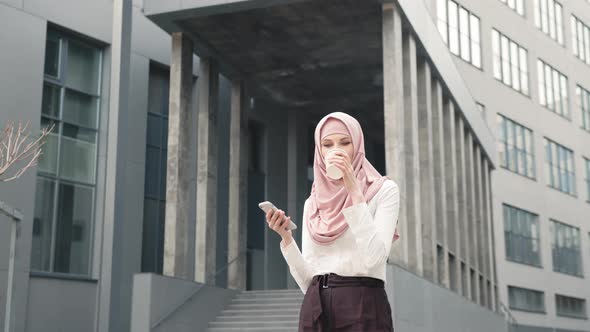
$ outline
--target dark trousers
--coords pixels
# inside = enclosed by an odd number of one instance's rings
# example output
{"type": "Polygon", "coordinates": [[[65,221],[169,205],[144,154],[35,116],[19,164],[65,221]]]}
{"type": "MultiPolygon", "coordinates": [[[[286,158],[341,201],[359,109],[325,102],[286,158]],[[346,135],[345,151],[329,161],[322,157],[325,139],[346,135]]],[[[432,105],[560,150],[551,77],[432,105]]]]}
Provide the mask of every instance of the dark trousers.
{"type": "Polygon", "coordinates": [[[325,332],[331,331],[379,332],[394,332],[391,309],[384,287],[384,282],[379,279],[367,277],[346,277],[331,273],[323,275],[315,275],[305,295],[301,309],[299,323],[299,332],[325,332]]]}

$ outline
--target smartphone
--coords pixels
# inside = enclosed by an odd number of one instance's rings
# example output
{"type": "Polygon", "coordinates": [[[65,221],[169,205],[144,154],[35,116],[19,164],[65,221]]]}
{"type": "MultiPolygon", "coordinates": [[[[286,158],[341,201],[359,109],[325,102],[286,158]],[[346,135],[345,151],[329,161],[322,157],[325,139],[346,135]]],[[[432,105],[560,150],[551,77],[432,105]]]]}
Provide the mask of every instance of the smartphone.
{"type": "MultiPolygon", "coordinates": [[[[278,210],[274,204],[268,201],[266,201],[259,203],[259,205],[260,209],[265,212],[265,214],[270,210],[274,210],[274,211],[278,210]]],[[[288,226],[288,229],[293,230],[297,229],[297,225],[292,221],[291,220],[288,226]]],[[[285,216],[284,219],[286,218],[285,216]]]]}

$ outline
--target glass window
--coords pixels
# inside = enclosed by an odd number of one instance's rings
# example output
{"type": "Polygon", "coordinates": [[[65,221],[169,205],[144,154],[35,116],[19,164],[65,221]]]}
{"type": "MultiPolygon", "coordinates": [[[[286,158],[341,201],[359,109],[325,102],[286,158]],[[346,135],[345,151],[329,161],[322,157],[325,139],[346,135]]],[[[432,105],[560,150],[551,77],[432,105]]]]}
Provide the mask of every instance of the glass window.
{"type": "Polygon", "coordinates": [[[90,275],[89,261],[92,238],[92,228],[91,230],[94,197],[93,188],[85,186],[65,183],[60,183],[59,190],[56,230],[54,268],[54,272],[68,273],[82,275],[90,275]]]}
{"type": "Polygon", "coordinates": [[[99,74],[100,58],[100,51],[94,47],[89,46],[72,40],[68,44],[68,50],[67,73],[66,85],[73,89],[95,95],[98,91],[98,86],[100,82],[99,74]]]}
{"type": "Polygon", "coordinates": [[[585,63],[590,64],[590,26],[583,22],[577,17],[574,15],[572,15],[571,20],[572,46],[572,50],[574,55],[585,63]]]}
{"type": "Polygon", "coordinates": [[[56,182],[49,178],[38,177],[36,188],[35,213],[33,223],[33,233],[31,249],[31,269],[45,271],[50,270],[51,256],[51,251],[53,228],[54,200],[55,196],[56,182]]]}
{"type": "Polygon", "coordinates": [[[586,300],[578,298],[556,294],[555,297],[556,307],[556,311],[558,316],[562,316],[574,318],[587,319],[586,300]]]}
{"type": "Polygon", "coordinates": [[[524,16],[524,0],[499,0],[504,3],[510,8],[520,15],[523,16],[524,16]]]}
{"type": "Polygon", "coordinates": [[[168,103],[169,71],[156,65],[152,64],[150,68],[147,124],[145,177],[144,194],[144,225],[142,255],[142,272],[162,273],[163,267],[165,215],[166,193],[167,159],[168,115],[168,103]]]}
{"type": "Polygon", "coordinates": [[[58,78],[60,66],[61,41],[59,37],[53,33],[49,32],[47,36],[46,45],[46,50],[44,66],[44,70],[45,74],[53,77],[58,78]]]}
{"type": "Polygon", "coordinates": [[[540,237],[538,223],[538,216],[531,213],[503,203],[504,229],[506,256],[508,260],[518,263],[541,267],[541,261],[539,249],[540,245],[540,237]]]}
{"type": "Polygon", "coordinates": [[[452,53],[459,54],[458,27],[458,8],[457,4],[453,1],[448,1],[448,9],[449,41],[449,47],[452,53]]]}
{"type": "Polygon", "coordinates": [[[498,113],[499,137],[499,142],[498,146],[500,155],[500,160],[501,166],[513,172],[523,175],[532,179],[536,177],[534,169],[534,151],[532,139],[532,131],[529,129],[511,120],[498,113]]]}
{"type": "Polygon", "coordinates": [[[567,77],[540,59],[538,59],[539,98],[540,104],[550,110],[568,119],[570,117],[569,113],[567,85],[567,77]]]}
{"type": "Polygon", "coordinates": [[[509,304],[510,309],[543,313],[545,312],[544,292],[540,291],[534,290],[511,286],[508,286],[509,304]]]}
{"type": "Polygon", "coordinates": [[[583,277],[583,268],[582,264],[579,234],[579,229],[577,228],[557,221],[551,220],[552,244],[553,271],[583,277]]]}
{"type": "Polygon", "coordinates": [[[440,34],[452,53],[462,58],[462,59],[481,69],[480,21],[478,17],[474,15],[466,8],[461,6],[453,0],[437,0],[437,23],[440,34]]]}
{"type": "Polygon", "coordinates": [[[586,197],[588,202],[590,202],[590,159],[586,158],[584,158],[584,162],[586,177],[585,179],[587,191],[587,195],[586,197]]]}
{"type": "Polygon", "coordinates": [[[468,11],[461,7],[459,12],[460,32],[460,38],[461,56],[465,61],[470,61],[470,52],[469,29],[469,15],[468,11]]]}
{"type": "Polygon", "coordinates": [[[499,80],[503,79],[502,78],[501,65],[500,40],[500,36],[498,32],[496,30],[492,30],[492,37],[493,59],[493,69],[494,77],[499,80]]]}
{"type": "Polygon", "coordinates": [[[545,138],[546,156],[547,163],[546,164],[549,176],[549,186],[560,191],[572,195],[576,195],[575,182],[575,171],[573,161],[573,152],[565,147],[545,138]]]}
{"type": "Polygon", "coordinates": [[[527,51],[512,40],[493,28],[492,33],[492,44],[494,60],[493,67],[494,77],[515,90],[527,95],[529,94],[528,81],[528,70],[527,51]]]}
{"type": "Polygon", "coordinates": [[[439,31],[442,37],[445,44],[448,44],[448,31],[447,8],[447,1],[449,0],[437,0],[437,19],[438,17],[437,23],[439,31]]]}
{"type": "Polygon", "coordinates": [[[88,276],[90,273],[93,229],[94,225],[94,195],[96,176],[99,107],[100,101],[101,50],[87,42],[50,28],[47,34],[41,119],[41,127],[55,126],[48,138],[38,162],[37,191],[31,257],[31,269],[37,271],[66,273],[88,276]]]}

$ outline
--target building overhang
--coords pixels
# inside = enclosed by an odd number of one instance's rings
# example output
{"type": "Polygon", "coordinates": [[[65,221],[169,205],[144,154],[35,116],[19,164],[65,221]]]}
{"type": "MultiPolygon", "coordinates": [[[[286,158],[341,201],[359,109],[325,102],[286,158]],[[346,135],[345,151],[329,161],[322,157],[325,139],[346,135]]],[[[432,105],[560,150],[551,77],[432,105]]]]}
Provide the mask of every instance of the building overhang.
{"type": "MultiPolygon", "coordinates": [[[[195,51],[200,57],[210,57],[216,60],[222,73],[229,77],[242,78],[256,86],[258,92],[286,107],[313,112],[322,112],[339,110],[361,112],[369,116],[382,114],[383,96],[382,1],[375,0],[149,0],[144,0],[144,14],[169,33],[183,32],[192,40],[195,51]]],[[[455,64],[453,57],[440,37],[432,17],[422,1],[397,0],[404,15],[404,29],[411,29],[416,37],[418,55],[427,60],[461,111],[465,122],[493,166],[496,160],[494,137],[480,114],[472,97],[455,64]]]]}

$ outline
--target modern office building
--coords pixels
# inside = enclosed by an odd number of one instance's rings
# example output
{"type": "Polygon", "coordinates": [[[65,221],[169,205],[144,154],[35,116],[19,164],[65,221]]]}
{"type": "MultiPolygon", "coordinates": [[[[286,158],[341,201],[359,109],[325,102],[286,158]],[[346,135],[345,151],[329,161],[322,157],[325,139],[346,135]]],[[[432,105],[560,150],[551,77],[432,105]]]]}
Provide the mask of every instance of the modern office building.
{"type": "Polygon", "coordinates": [[[480,108],[483,116],[496,137],[499,166],[492,179],[496,260],[500,301],[507,304],[511,313],[521,327],[530,326],[526,331],[589,331],[588,304],[590,297],[590,114],[590,1],[522,0],[470,1],[438,0],[429,2],[431,14],[435,18],[442,37],[454,57],[454,61],[480,108]]]}
{"type": "MultiPolygon", "coordinates": [[[[444,3],[444,12],[436,1],[269,0],[138,0],[121,7],[121,0],[0,0],[0,122],[29,120],[34,131],[52,123],[56,125],[37,167],[16,181],[0,184],[0,199],[23,212],[17,244],[12,302],[5,305],[9,264],[10,219],[0,216],[0,327],[9,312],[12,331],[182,331],[266,329],[292,331],[301,295],[279,250],[279,238],[267,229],[257,203],[266,199],[285,209],[298,224],[312,182],[313,130],[319,118],[332,111],[347,111],[362,122],[368,157],[378,170],[394,179],[401,189],[400,240],[393,245],[388,261],[387,286],[397,331],[507,331],[514,318],[525,325],[512,327],[524,331],[530,326],[560,327],[562,331],[589,330],[582,320],[551,315],[549,294],[560,304],[561,314],[579,316],[579,300],[587,298],[588,288],[579,276],[585,265],[573,263],[575,254],[588,260],[588,230],[581,221],[588,208],[580,174],[583,151],[588,111],[556,103],[556,93],[537,99],[532,45],[524,43],[534,39],[546,53],[538,64],[550,68],[545,82],[570,82],[571,96],[588,84],[580,76],[578,91],[571,81],[587,68],[568,48],[568,26],[561,30],[564,46],[555,47],[540,29],[498,0],[472,4],[444,3]],[[531,224],[545,237],[508,232],[514,261],[535,261],[534,248],[545,253],[530,267],[504,261],[504,211],[523,230],[531,224]],[[514,131],[520,123],[522,135],[544,135],[555,156],[546,160],[541,138],[514,144],[514,135],[498,140],[496,115],[514,131]],[[550,230],[573,237],[568,225],[577,227],[581,245],[564,245],[558,236],[553,251],[560,264],[550,265],[550,230]],[[270,302],[250,301],[249,295],[289,302],[276,311],[275,320],[261,319],[270,302]],[[539,295],[545,293],[546,315],[519,316],[539,295]],[[555,176],[550,184],[540,174],[545,163],[555,176]],[[232,313],[245,303],[261,307],[232,313]],[[501,69],[494,71],[492,54],[497,54],[501,69]],[[489,16],[507,18],[496,25],[487,20],[489,16]],[[492,38],[500,40],[497,52],[493,53],[492,38]],[[513,35],[504,25],[521,27],[513,35]],[[510,169],[523,170],[525,176],[515,175],[510,169]],[[513,47],[520,61],[511,60],[513,47]],[[501,145],[512,154],[498,153],[501,145]],[[577,167],[567,167],[568,156],[577,167]]],[[[576,19],[583,22],[588,4],[579,0],[576,19]]],[[[572,9],[564,3],[563,16],[572,9]]]]}

